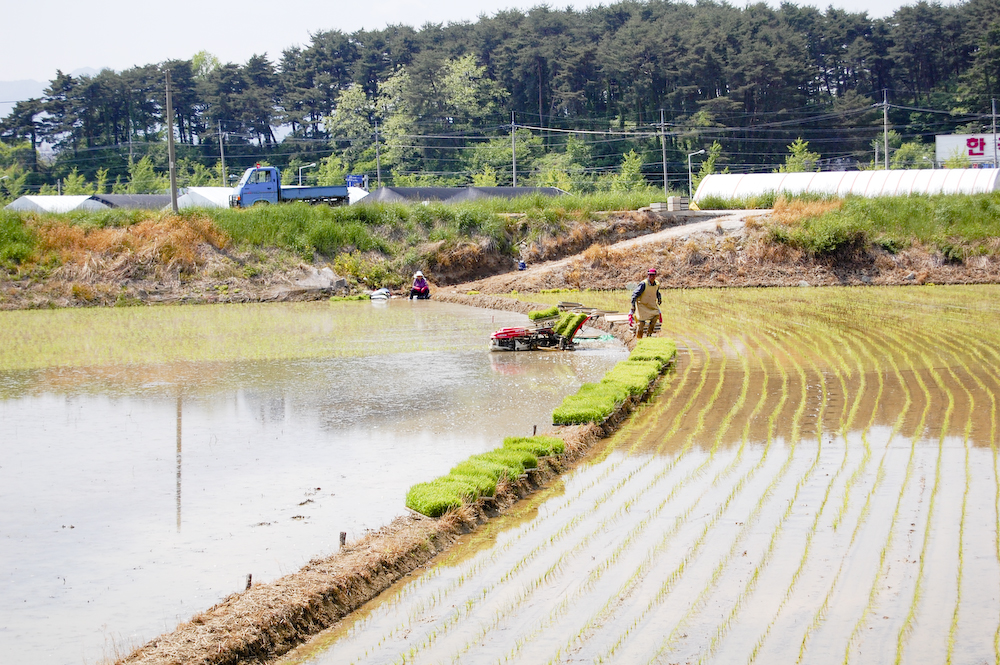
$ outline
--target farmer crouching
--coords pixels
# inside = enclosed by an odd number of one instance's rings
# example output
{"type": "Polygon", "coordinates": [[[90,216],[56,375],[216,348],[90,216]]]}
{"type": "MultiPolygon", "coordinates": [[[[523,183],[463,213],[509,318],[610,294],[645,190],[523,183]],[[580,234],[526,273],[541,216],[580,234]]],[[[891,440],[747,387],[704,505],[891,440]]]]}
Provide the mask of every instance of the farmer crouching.
{"type": "Polygon", "coordinates": [[[639,284],[632,293],[630,315],[636,320],[637,338],[642,338],[644,334],[644,325],[646,334],[652,337],[657,321],[662,322],[662,315],[659,309],[661,302],[661,297],[656,278],[657,272],[655,268],[650,268],[648,272],[648,277],[639,284]]]}
{"type": "Polygon", "coordinates": [[[410,293],[410,298],[425,299],[429,299],[430,295],[429,285],[421,271],[417,271],[414,275],[414,278],[410,293]]]}

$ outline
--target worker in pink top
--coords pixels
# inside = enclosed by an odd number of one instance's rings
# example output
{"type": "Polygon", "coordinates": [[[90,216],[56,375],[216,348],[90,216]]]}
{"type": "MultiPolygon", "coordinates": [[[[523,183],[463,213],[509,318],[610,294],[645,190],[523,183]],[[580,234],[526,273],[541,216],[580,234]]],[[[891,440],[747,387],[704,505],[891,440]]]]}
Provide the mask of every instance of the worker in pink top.
{"type": "Polygon", "coordinates": [[[631,301],[630,318],[633,317],[636,322],[637,338],[642,338],[644,334],[644,325],[646,334],[652,337],[657,321],[662,322],[662,315],[659,309],[661,298],[659,287],[656,281],[657,269],[650,268],[646,279],[639,283],[632,295],[631,301]]]}
{"type": "Polygon", "coordinates": [[[430,296],[429,285],[422,272],[418,270],[414,275],[414,278],[410,293],[410,298],[425,299],[429,299],[430,296]]]}

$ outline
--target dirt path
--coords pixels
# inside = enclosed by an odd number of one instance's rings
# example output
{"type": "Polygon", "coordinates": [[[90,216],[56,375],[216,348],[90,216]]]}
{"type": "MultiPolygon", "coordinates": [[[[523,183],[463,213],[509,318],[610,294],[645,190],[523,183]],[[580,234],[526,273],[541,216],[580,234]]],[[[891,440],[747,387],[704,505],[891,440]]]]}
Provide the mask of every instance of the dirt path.
{"type": "MultiPolygon", "coordinates": [[[[742,230],[745,222],[745,217],[751,214],[757,216],[769,213],[766,209],[754,211],[739,211],[727,216],[692,222],[678,226],[672,227],[650,234],[618,242],[606,247],[610,251],[623,252],[649,245],[661,244],[668,239],[682,238],[700,233],[707,234],[718,234],[720,229],[726,233],[742,230]]],[[[566,267],[579,260],[579,256],[575,255],[563,259],[550,261],[529,267],[521,274],[528,278],[554,272],[566,267]]]]}
{"type": "MultiPolygon", "coordinates": [[[[603,255],[641,255],[656,250],[668,242],[688,239],[692,237],[712,238],[722,235],[741,236],[747,217],[769,214],[769,210],[740,210],[728,214],[690,222],[601,247],[603,255]]],[[[564,258],[531,265],[522,271],[510,272],[459,285],[447,290],[459,293],[478,291],[489,293],[506,293],[513,290],[535,291],[548,288],[558,288],[567,286],[567,274],[578,268],[581,262],[594,261],[587,256],[593,249],[583,253],[564,258]]]]}

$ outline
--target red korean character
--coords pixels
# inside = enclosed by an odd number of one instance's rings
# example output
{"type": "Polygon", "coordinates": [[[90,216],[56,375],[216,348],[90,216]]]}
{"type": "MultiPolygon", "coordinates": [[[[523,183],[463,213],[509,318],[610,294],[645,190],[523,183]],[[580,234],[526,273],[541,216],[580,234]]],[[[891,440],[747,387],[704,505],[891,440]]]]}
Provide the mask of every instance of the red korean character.
{"type": "Polygon", "coordinates": [[[983,156],[985,153],[985,139],[973,137],[968,139],[967,140],[967,147],[969,148],[968,152],[969,156],[983,156]]]}

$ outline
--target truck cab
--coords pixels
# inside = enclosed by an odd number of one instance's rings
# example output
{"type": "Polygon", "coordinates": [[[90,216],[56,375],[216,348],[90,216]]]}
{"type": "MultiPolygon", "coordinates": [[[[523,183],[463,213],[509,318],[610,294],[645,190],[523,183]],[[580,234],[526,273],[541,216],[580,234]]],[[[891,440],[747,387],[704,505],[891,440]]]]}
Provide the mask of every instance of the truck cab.
{"type": "Polygon", "coordinates": [[[230,202],[231,207],[249,207],[258,203],[278,204],[280,191],[280,176],[277,168],[273,167],[256,165],[247,169],[236,186],[230,202]]]}

